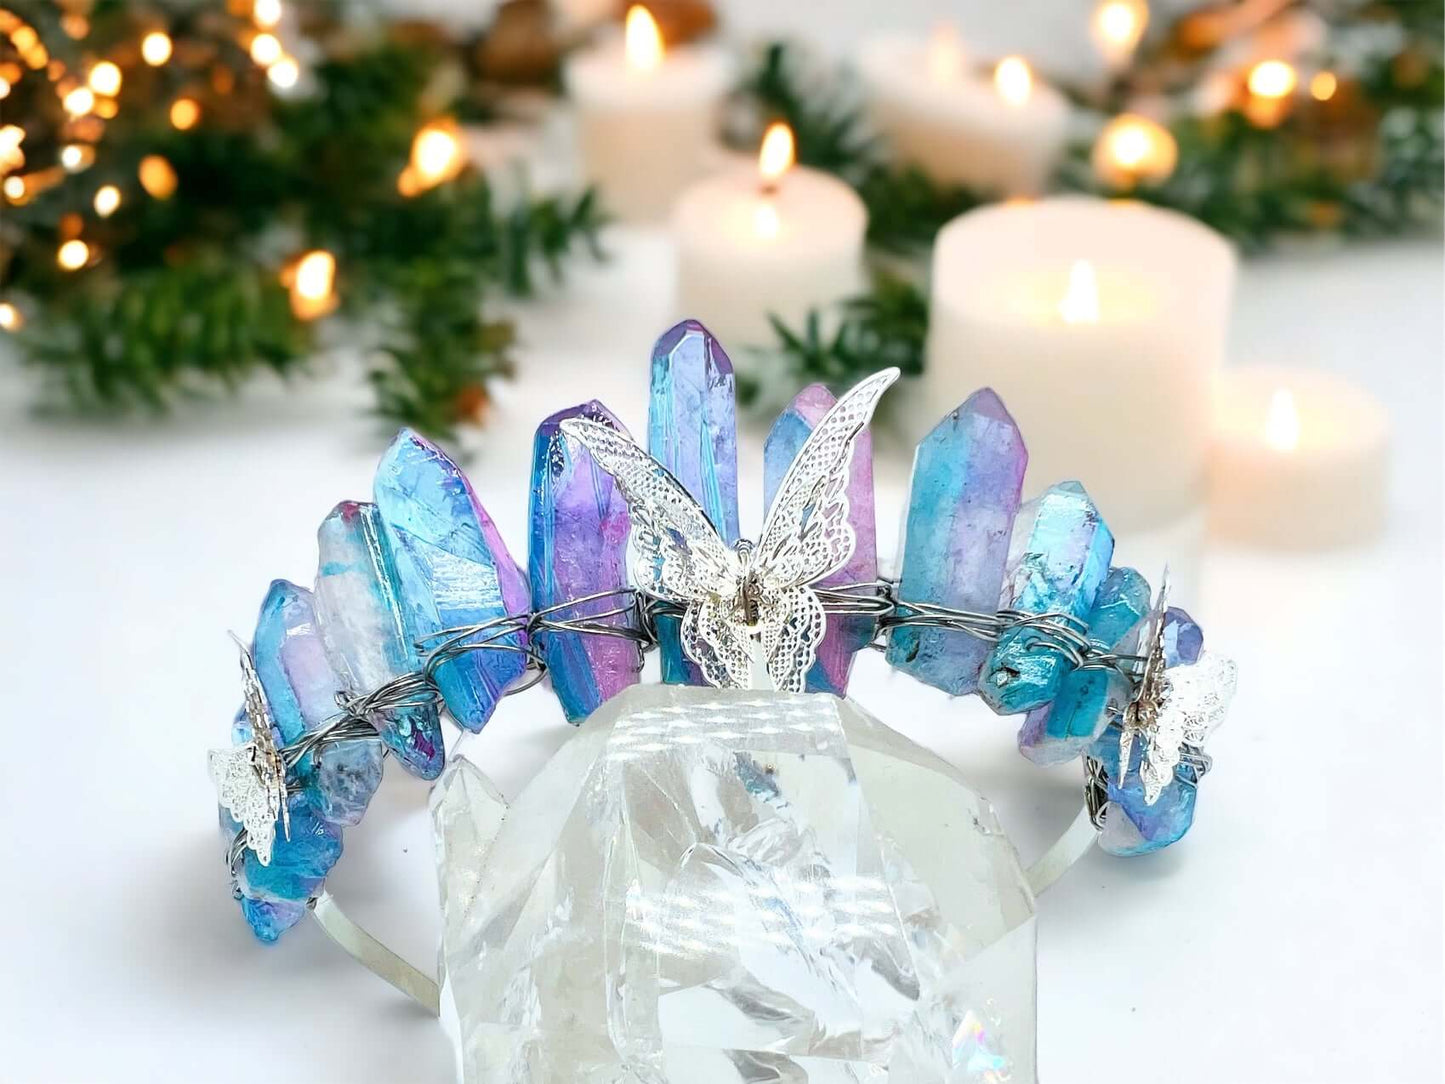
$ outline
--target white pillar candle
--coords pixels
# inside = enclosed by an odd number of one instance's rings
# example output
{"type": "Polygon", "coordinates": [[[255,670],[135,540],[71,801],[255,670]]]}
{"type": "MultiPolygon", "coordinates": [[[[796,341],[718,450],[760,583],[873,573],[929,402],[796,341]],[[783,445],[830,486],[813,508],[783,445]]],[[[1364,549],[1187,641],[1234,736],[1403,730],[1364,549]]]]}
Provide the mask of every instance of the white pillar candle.
{"type": "Polygon", "coordinates": [[[911,422],[918,437],[976,388],[992,386],[1021,426],[1030,455],[1026,489],[1033,494],[1060,480],[1081,480],[1115,529],[1148,527],[1168,522],[1197,504],[1202,495],[1210,427],[1212,380],[1223,358],[1236,261],[1232,247],[1219,235],[1185,216],[1140,204],[1061,196],[1033,203],[990,206],[960,216],[941,231],[934,250],[926,368],[915,389],[911,422]]]}
{"type": "Polygon", "coordinates": [[[1282,547],[1305,549],[1359,542],[1376,536],[1385,522],[1388,496],[1389,420],[1384,407],[1363,389],[1330,374],[1266,367],[1224,371],[1217,385],[1214,438],[1209,461],[1211,532],[1231,539],[1282,547]]]}
{"type": "Polygon", "coordinates": [[[1039,80],[1020,57],[1005,58],[987,75],[974,72],[950,33],[940,29],[929,42],[898,38],[875,41],[861,52],[858,63],[871,119],[899,162],[916,165],[936,181],[1003,195],[1034,195],[1043,191],[1058,162],[1065,141],[1069,112],[1067,100],[1056,90],[1039,80]]]}
{"type": "Polygon", "coordinates": [[[811,308],[823,309],[864,289],[863,248],[867,219],[863,203],[852,189],[832,176],[792,165],[792,134],[784,125],[773,125],[764,141],[757,168],[736,169],[699,181],[680,198],[673,220],[677,249],[677,315],[702,320],[727,348],[771,344],[775,338],[768,317],[773,313],[791,326],[798,326],[811,308]]]}
{"type": "Polygon", "coordinates": [[[624,39],[608,41],[575,55],[564,67],[564,82],[575,105],[582,171],[589,182],[598,185],[605,208],[616,217],[633,223],[665,220],[679,192],[705,171],[722,100],[733,72],[727,54],[715,46],[699,45],[664,49],[655,21],[640,5],[629,10],[624,39]]]}

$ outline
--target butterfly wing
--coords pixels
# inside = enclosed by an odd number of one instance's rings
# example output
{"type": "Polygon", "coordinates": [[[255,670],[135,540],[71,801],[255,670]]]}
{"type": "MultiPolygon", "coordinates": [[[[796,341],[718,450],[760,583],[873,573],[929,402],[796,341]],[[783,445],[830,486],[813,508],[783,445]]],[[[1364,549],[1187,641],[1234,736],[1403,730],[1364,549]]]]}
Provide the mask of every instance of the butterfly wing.
{"type": "Polygon", "coordinates": [[[811,584],[837,570],[851,557],[856,540],[848,518],[847,489],[856,437],[868,423],[883,392],[899,377],[899,370],[891,367],[865,379],[840,398],[805,441],[779,486],[752,559],[760,577],[772,588],[780,589],[811,584]]]}
{"type": "Polygon", "coordinates": [[[1237,665],[1231,660],[1203,651],[1195,664],[1168,669],[1164,675],[1166,689],[1140,771],[1146,803],[1153,804],[1172,777],[1174,769],[1181,759],[1181,747],[1186,744],[1200,746],[1225,717],[1237,683],[1237,665]]]}
{"type": "Polygon", "coordinates": [[[685,605],[717,596],[732,596],[742,575],[737,555],[722,539],[696,500],[665,468],[625,435],[603,424],[572,417],[560,423],[564,432],[581,442],[601,468],[617,481],[628,503],[631,520],[632,575],[637,587],[648,594],[685,605]]]}
{"type": "Polygon", "coordinates": [[[210,774],[217,789],[219,802],[246,831],[247,843],[263,866],[269,864],[274,843],[278,813],[276,793],[269,788],[256,768],[254,760],[255,748],[251,742],[232,748],[211,750],[208,755],[210,774]]]}
{"type": "Polygon", "coordinates": [[[782,691],[803,692],[807,675],[814,662],[818,643],[822,640],[826,625],[826,618],[822,605],[815,592],[807,586],[784,588],[772,595],[765,606],[762,636],[769,675],[775,687],[782,691]]]}

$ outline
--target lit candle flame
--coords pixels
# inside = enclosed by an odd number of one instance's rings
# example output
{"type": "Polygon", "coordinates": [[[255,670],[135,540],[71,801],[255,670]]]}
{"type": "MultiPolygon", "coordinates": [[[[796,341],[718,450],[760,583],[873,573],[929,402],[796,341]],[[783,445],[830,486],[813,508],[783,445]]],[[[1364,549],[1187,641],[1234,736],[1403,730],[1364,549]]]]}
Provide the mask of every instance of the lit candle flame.
{"type": "Polygon", "coordinates": [[[765,192],[776,188],[781,179],[795,162],[795,144],[793,132],[787,124],[778,122],[770,125],[764,134],[759,153],[759,171],[765,192]]]}
{"type": "Polygon", "coordinates": [[[1071,266],[1066,291],[1056,307],[1060,316],[1067,324],[1098,323],[1100,317],[1098,288],[1096,274],[1092,264],[1084,259],[1076,259],[1071,266]]]}
{"type": "Polygon", "coordinates": [[[928,77],[934,84],[947,85],[958,82],[963,77],[965,66],[965,55],[959,32],[953,23],[944,22],[936,25],[930,35],[927,45],[925,60],[928,77]]]}
{"type": "Polygon", "coordinates": [[[1294,91],[1298,82],[1298,76],[1293,66],[1283,60],[1265,60],[1254,66],[1248,75],[1248,87],[1251,93],[1263,98],[1280,99],[1290,96],[1294,91]]]}
{"type": "Polygon", "coordinates": [[[625,22],[625,53],[628,70],[635,72],[650,72],[660,65],[664,51],[662,37],[656,21],[649,11],[641,5],[632,5],[627,12],[625,22]]]}
{"type": "Polygon", "coordinates": [[[1133,54],[1148,24],[1149,8],[1145,0],[1104,0],[1095,10],[1091,24],[1092,37],[1108,63],[1115,66],[1122,65],[1133,54]]]}
{"type": "Polygon", "coordinates": [[[1274,450],[1288,453],[1297,449],[1300,438],[1300,420],[1292,392],[1285,388],[1277,388],[1271,397],[1265,421],[1264,436],[1266,444],[1274,450]]]}
{"type": "Polygon", "coordinates": [[[1001,60],[995,68],[994,81],[998,94],[1007,104],[1017,107],[1025,105],[1031,97],[1033,85],[1033,77],[1030,67],[1022,57],[1010,56],[1001,60]]]}
{"type": "Polygon", "coordinates": [[[336,268],[336,258],[328,251],[318,249],[305,253],[282,275],[283,283],[288,286],[292,311],[299,319],[310,320],[325,315],[335,307],[334,283],[336,268]]]}

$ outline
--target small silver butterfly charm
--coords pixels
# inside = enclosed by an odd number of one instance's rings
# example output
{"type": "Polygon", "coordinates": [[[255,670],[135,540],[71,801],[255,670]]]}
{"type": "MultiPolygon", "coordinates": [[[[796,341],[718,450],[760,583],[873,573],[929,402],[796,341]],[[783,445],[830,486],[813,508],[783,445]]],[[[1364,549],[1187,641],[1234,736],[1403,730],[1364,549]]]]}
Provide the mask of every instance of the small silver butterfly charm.
{"type": "Polygon", "coordinates": [[[1207,737],[1224,719],[1237,684],[1237,666],[1234,661],[1202,650],[1196,663],[1165,668],[1164,627],[1168,593],[1167,572],[1140,643],[1146,647],[1144,668],[1137,694],[1125,712],[1119,744],[1120,775],[1127,773],[1135,739],[1145,742],[1139,772],[1146,804],[1153,805],[1174,776],[1174,771],[1187,751],[1198,756],[1207,737]]]}
{"type": "Polygon", "coordinates": [[[767,681],[780,690],[801,692],[827,625],[822,605],[811,585],[847,564],[855,546],[846,493],[856,438],[867,425],[882,394],[900,373],[893,367],[865,379],[840,398],[809,435],[780,484],[757,545],[743,540],[729,547],[694,498],[662,465],[617,430],[581,418],[562,421],[562,430],[582,444],[602,469],[616,479],[630,507],[633,583],[647,595],[685,606],[680,639],[686,655],[699,665],[707,681],[718,687],[754,688],[763,682],[755,662],[765,665],[767,681]]]}
{"type": "Polygon", "coordinates": [[[262,865],[269,865],[279,816],[285,837],[289,839],[289,813],[287,805],[286,768],[283,756],[274,739],[271,716],[264,692],[249,651],[240,645],[245,711],[253,736],[250,741],[230,748],[210,750],[208,757],[209,772],[216,786],[220,802],[245,829],[248,844],[262,865]]]}

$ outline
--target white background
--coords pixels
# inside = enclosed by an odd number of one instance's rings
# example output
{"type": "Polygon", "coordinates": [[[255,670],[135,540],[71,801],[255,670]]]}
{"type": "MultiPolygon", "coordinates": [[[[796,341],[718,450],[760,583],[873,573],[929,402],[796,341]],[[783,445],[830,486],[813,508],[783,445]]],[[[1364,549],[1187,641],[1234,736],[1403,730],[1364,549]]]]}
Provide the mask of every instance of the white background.
{"type": "MultiPolygon", "coordinates": [[[[364,498],[386,433],[362,413],[368,400],[346,361],[325,380],[249,389],[240,404],[203,405],[163,422],[59,423],[29,417],[27,383],[0,356],[0,661],[7,741],[0,759],[0,1081],[447,1081],[452,1057],[439,1029],[305,924],[268,949],[254,942],[229,896],[203,751],[223,742],[239,695],[228,627],[246,634],[270,578],[312,579],[315,525],[338,498],[364,498]]],[[[1039,1040],[1044,1081],[1431,1082],[1441,1079],[1441,249],[1408,243],[1305,252],[1249,263],[1240,276],[1231,361],[1312,365],[1366,382],[1393,412],[1395,438],[1389,535],[1369,548],[1319,555],[1279,555],[1213,545],[1182,569],[1209,644],[1240,659],[1243,677],[1234,713],[1211,745],[1218,768],[1203,784],[1197,826],[1178,847],[1144,860],[1091,855],[1039,901],[1039,1040]]],[[[616,236],[608,268],[578,270],[566,295],[521,309],[520,379],[500,390],[489,428],[468,441],[471,479],[517,555],[522,555],[531,429],[546,412],[600,396],[637,432],[645,416],[646,350],[670,318],[670,251],[658,238],[616,236]]],[[[861,662],[853,692],[872,711],[964,766],[998,805],[1026,857],[1069,819],[1078,797],[1075,770],[1038,771],[1014,753],[1012,724],[893,675],[872,655],[861,662]]],[[[352,832],[330,886],[356,917],[420,964],[430,960],[437,927],[424,787],[392,767],[365,824],[352,832]]],[[[513,794],[569,732],[542,690],[511,700],[466,751],[513,794]]],[[[1069,9],[1065,2],[973,3],[959,6],[981,47],[1076,58],[1079,45],[1037,15],[1069,9]]],[[[904,502],[908,453],[881,434],[878,503],[885,550],[904,502]]],[[[756,427],[742,438],[744,527],[761,518],[761,436],[756,427]]],[[[840,47],[871,22],[873,5],[851,5],[813,27],[840,47]]],[[[740,24],[806,20],[813,7],[736,3],[740,24]]],[[[889,18],[927,26],[947,5],[892,2],[889,18]]],[[[1123,540],[1122,559],[1155,551],[1142,540],[1123,540]]]]}

